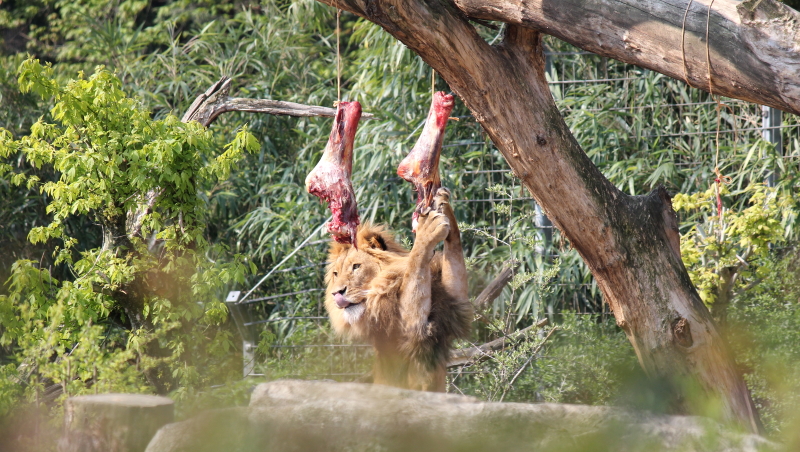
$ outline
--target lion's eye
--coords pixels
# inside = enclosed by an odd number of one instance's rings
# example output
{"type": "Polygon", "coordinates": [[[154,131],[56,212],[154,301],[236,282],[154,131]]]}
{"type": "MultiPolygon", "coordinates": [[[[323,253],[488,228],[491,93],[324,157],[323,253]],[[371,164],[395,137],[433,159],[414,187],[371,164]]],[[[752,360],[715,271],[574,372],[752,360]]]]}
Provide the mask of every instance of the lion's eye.
{"type": "Polygon", "coordinates": [[[353,268],[354,271],[360,268],[361,266],[361,264],[355,264],[354,263],[353,268]]]}
{"type": "Polygon", "coordinates": [[[338,276],[338,272],[333,272],[333,276],[336,277],[338,276]]]}

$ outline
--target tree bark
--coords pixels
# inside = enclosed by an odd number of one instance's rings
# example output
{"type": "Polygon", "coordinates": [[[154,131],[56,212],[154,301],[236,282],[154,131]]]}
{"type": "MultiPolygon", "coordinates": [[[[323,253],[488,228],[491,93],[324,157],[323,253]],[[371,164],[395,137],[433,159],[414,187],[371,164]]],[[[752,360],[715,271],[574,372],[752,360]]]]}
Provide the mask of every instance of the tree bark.
{"type": "Polygon", "coordinates": [[[665,188],[660,188],[646,196],[628,196],[616,189],[590,161],[568,129],[553,100],[544,75],[544,57],[538,32],[509,24],[501,45],[491,46],[483,40],[456,5],[440,0],[321,0],[335,7],[345,9],[376,23],[425,59],[465,102],[514,171],[588,265],[620,325],[632,343],[643,368],[650,375],[671,383],[677,411],[690,412],[698,401],[718,404],[723,418],[755,432],[761,427],[748,391],[711,318],[693,286],[681,260],[676,216],[665,188]]]}
{"type": "Polygon", "coordinates": [[[517,262],[510,262],[503,266],[502,270],[484,289],[475,299],[473,303],[477,311],[484,309],[498,297],[508,282],[512,280],[515,273],[520,264],[517,262]]]}
{"type": "Polygon", "coordinates": [[[800,87],[797,76],[800,71],[800,13],[776,0],[560,0],[453,0],[467,16],[487,20],[496,20],[527,27],[552,35],[588,51],[646,68],[686,82],[691,86],[725,96],[770,106],[796,114],[800,113],[800,87]]]}

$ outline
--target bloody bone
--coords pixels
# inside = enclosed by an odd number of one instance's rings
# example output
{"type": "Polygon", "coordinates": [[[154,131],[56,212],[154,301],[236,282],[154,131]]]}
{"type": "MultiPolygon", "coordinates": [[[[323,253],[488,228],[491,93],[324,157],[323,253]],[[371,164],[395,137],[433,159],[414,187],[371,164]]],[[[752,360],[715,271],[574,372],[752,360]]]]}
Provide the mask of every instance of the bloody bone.
{"type": "Polygon", "coordinates": [[[339,102],[330,136],[319,163],[308,175],[305,182],[307,191],[324,201],[328,202],[333,218],[327,223],[327,230],[337,242],[355,244],[355,238],[359,220],[356,200],[351,180],[354,138],[362,110],[359,102],[339,102]]]}
{"type": "Polygon", "coordinates": [[[430,207],[434,195],[441,186],[440,176],[438,168],[445,128],[450,114],[454,106],[454,96],[440,92],[436,92],[424,127],[420,137],[411,151],[400,164],[397,171],[398,175],[407,181],[412,183],[417,194],[417,205],[412,217],[412,230],[416,230],[418,217],[423,209],[430,207]]]}

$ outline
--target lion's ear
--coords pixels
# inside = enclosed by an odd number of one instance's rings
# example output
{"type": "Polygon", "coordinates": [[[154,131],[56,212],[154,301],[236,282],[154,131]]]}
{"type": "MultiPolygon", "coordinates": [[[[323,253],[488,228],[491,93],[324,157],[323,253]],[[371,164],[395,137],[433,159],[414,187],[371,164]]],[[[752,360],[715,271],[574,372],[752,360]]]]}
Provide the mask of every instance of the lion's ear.
{"type": "Polygon", "coordinates": [[[388,250],[387,240],[378,232],[370,231],[368,233],[361,235],[359,243],[359,247],[367,248],[385,251],[388,250]]]}

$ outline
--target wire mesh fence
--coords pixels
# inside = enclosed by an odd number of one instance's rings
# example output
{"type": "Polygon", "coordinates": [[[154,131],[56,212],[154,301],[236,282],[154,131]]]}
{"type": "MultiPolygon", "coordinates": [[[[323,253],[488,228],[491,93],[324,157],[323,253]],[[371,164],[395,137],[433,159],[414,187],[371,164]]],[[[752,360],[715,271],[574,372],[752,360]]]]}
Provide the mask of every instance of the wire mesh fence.
{"type": "MultiPolygon", "coordinates": [[[[715,165],[723,171],[753,167],[749,178],[768,178],[770,173],[800,162],[798,123],[794,117],[775,122],[775,112],[747,102],[715,98],[675,80],[586,52],[553,50],[547,53],[547,74],[554,97],[571,129],[589,156],[614,184],[631,194],[642,194],[662,183],[672,192],[695,191],[712,184],[715,165]]],[[[508,259],[521,259],[529,271],[557,264],[559,271],[542,282],[546,289],[507,288],[490,309],[490,315],[504,319],[507,325],[526,326],[540,318],[568,310],[578,314],[608,316],[599,289],[579,257],[560,236],[502,160],[500,152],[484,137],[478,123],[468,115],[458,116],[462,136],[450,137],[443,147],[443,182],[455,195],[453,203],[467,243],[466,258],[472,274],[483,274],[470,280],[474,295],[494,276],[492,272],[508,259]],[[476,162],[472,168],[448,172],[450,159],[469,159],[476,162]],[[502,246],[523,236],[533,237],[514,246],[502,246]],[[481,260],[491,260],[491,265],[471,265],[481,260]],[[501,187],[489,191],[474,187],[501,187]]],[[[258,295],[239,303],[236,296],[229,305],[245,344],[245,374],[349,381],[363,378],[369,371],[372,352],[368,345],[344,343],[333,337],[323,306],[323,262],[314,262],[309,256],[324,256],[327,248],[323,235],[305,238],[302,246],[308,253],[304,260],[290,261],[285,268],[273,268],[272,274],[289,281],[295,275],[307,285],[276,294],[267,284],[258,295]],[[308,272],[318,275],[309,280],[308,272]]],[[[454,369],[451,379],[471,374],[471,369],[454,369]]]]}

